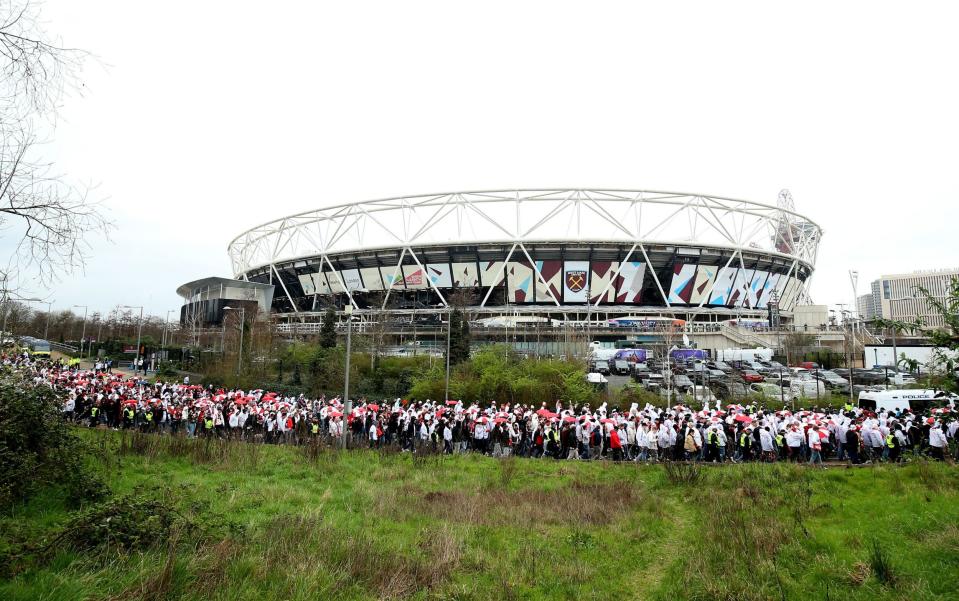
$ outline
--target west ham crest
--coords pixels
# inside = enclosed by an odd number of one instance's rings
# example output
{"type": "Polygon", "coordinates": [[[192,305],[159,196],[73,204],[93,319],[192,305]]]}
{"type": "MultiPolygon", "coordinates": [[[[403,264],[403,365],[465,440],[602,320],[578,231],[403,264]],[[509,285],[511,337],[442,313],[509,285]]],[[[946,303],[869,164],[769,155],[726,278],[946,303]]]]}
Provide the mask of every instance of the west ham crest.
{"type": "Polygon", "coordinates": [[[572,270],[566,272],[566,285],[567,289],[574,293],[583,290],[586,284],[586,270],[572,270]]]}

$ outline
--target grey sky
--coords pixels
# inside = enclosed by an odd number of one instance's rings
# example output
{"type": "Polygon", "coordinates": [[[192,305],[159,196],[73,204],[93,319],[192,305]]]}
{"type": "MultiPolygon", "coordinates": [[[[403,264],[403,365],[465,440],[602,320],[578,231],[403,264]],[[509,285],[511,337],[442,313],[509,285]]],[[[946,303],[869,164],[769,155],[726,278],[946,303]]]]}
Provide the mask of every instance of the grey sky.
{"type": "Polygon", "coordinates": [[[178,307],[176,285],[201,276],[230,274],[225,245],[242,230],[269,219],[329,204],[398,195],[470,189],[549,187],[643,188],[707,193],[775,203],[780,188],[790,188],[799,209],[826,229],[812,292],[817,303],[850,302],[849,268],[860,270],[860,294],[879,274],[958,265],[959,245],[956,241],[959,83],[954,74],[959,38],[953,34],[959,10],[949,3],[809,2],[784,7],[778,3],[485,2],[472,5],[448,2],[156,2],[48,0],[43,13],[48,29],[69,44],[93,51],[107,67],[88,66],[85,95],[68,98],[50,150],[59,170],[78,180],[96,182],[117,228],[112,243],[96,242],[86,274],[64,278],[49,294],[59,308],[82,303],[104,311],[117,304],[144,305],[155,315],[178,307]]]}

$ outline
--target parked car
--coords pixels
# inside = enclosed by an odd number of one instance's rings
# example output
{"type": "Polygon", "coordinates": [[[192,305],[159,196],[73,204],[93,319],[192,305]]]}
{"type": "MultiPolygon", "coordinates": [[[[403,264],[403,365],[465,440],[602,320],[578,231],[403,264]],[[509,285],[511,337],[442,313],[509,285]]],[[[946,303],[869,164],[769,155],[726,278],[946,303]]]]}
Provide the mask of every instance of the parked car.
{"type": "Polygon", "coordinates": [[[729,380],[714,380],[710,382],[709,387],[720,400],[738,400],[747,397],[747,391],[744,385],[741,383],[729,380]]]}
{"type": "Polygon", "coordinates": [[[647,390],[656,391],[662,388],[664,383],[664,379],[662,375],[655,372],[651,372],[644,382],[644,386],[647,390]]]}
{"type": "Polygon", "coordinates": [[[793,400],[793,392],[790,387],[764,382],[750,384],[750,391],[757,393],[772,400],[790,402],[793,400]]]}
{"type": "Polygon", "coordinates": [[[848,380],[840,376],[836,373],[830,370],[817,370],[812,373],[812,377],[823,382],[828,389],[839,391],[848,390],[849,385],[848,380]]]}
{"type": "Polygon", "coordinates": [[[676,389],[684,392],[692,389],[693,385],[692,380],[688,376],[684,375],[673,375],[673,385],[676,389]]]}
{"type": "Polygon", "coordinates": [[[789,385],[792,379],[791,374],[785,370],[781,371],[769,371],[765,376],[765,382],[776,384],[782,383],[787,386],[789,385]]]}
{"type": "Polygon", "coordinates": [[[742,379],[747,383],[759,383],[765,380],[764,376],[760,374],[754,370],[744,370],[740,372],[742,379]]]}
{"type": "Polygon", "coordinates": [[[608,361],[604,360],[595,360],[591,362],[590,371],[594,373],[599,373],[605,375],[609,375],[610,371],[608,361]]]}
{"type": "Polygon", "coordinates": [[[651,371],[646,364],[637,363],[633,366],[632,379],[637,382],[641,382],[648,379],[650,377],[651,371]]]}
{"type": "Polygon", "coordinates": [[[790,388],[796,398],[821,398],[825,396],[827,392],[824,383],[818,380],[811,378],[794,379],[790,384],[790,388]]]}

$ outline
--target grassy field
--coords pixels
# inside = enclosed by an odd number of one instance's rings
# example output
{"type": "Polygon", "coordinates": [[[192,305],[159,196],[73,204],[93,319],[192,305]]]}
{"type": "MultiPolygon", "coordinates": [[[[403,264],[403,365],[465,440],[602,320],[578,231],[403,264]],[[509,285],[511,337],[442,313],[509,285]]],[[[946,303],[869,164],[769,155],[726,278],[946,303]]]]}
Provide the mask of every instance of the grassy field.
{"type": "Polygon", "coordinates": [[[788,465],[757,465],[667,470],[662,467],[531,460],[495,460],[476,456],[415,458],[404,454],[196,442],[158,437],[126,437],[110,432],[86,433],[106,459],[99,467],[115,494],[109,502],[77,512],[52,491],[0,519],[4,579],[0,581],[0,599],[383,599],[701,599],[707,601],[764,599],[907,600],[959,598],[959,470],[954,466],[919,463],[898,467],[814,470],[788,465]]]}

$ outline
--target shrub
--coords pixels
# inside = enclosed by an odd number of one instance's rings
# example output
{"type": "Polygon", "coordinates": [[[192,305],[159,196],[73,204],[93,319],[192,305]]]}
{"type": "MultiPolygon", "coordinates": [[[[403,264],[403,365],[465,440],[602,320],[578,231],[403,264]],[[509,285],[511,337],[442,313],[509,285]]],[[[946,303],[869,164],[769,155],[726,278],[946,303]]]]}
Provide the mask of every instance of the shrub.
{"type": "Polygon", "coordinates": [[[703,480],[704,474],[702,468],[696,464],[684,462],[665,462],[663,466],[666,476],[670,483],[677,485],[697,485],[703,480]]]}
{"type": "Polygon", "coordinates": [[[105,485],[87,464],[91,449],[79,439],[62,416],[62,397],[47,385],[34,383],[21,374],[4,368],[0,373],[0,507],[6,508],[15,503],[24,501],[45,486],[54,485],[61,487],[73,503],[103,498],[107,491],[105,485]]]}
{"type": "Polygon", "coordinates": [[[148,548],[160,541],[166,541],[173,532],[174,527],[182,518],[169,498],[161,495],[146,497],[127,495],[95,505],[75,514],[53,540],[77,551],[85,551],[105,549],[117,549],[128,551],[148,548]]]}
{"type": "Polygon", "coordinates": [[[893,568],[889,554],[877,539],[873,539],[871,544],[870,551],[869,563],[872,573],[882,584],[891,586],[895,584],[896,580],[895,570],[893,568]]]}

